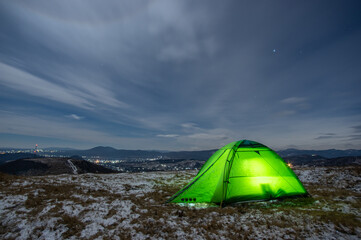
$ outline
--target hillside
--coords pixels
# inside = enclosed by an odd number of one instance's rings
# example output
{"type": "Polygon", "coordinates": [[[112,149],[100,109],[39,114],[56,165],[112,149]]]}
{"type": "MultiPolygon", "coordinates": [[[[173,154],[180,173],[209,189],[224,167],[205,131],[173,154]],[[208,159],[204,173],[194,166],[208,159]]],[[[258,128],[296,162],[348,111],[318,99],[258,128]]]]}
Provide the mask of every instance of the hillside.
{"type": "Polygon", "coordinates": [[[19,159],[36,158],[40,157],[35,154],[27,153],[3,153],[5,154],[0,154],[0,164],[6,163],[7,162],[19,159]]]}
{"type": "MultiPolygon", "coordinates": [[[[128,172],[171,171],[178,171],[196,169],[200,169],[205,162],[205,160],[198,160],[196,156],[191,154],[193,152],[188,152],[188,158],[182,159],[176,157],[174,158],[167,158],[152,160],[145,158],[140,158],[135,161],[134,160],[124,161],[118,161],[114,162],[110,161],[99,162],[95,164],[88,161],[84,161],[80,156],[73,156],[69,158],[42,158],[20,159],[16,161],[5,162],[7,163],[0,165],[0,171],[11,174],[22,175],[39,175],[73,173],[73,170],[68,160],[71,159],[71,161],[77,168],[77,173],[85,173],[89,172],[96,173],[108,173],[110,168],[115,171],[128,172]]],[[[284,157],[285,161],[295,166],[361,166],[361,157],[350,157],[328,158],[316,155],[301,155],[297,156],[284,157]]],[[[15,154],[15,158],[19,154],[15,154]]]]}
{"type": "Polygon", "coordinates": [[[67,158],[32,158],[30,159],[20,159],[13,161],[0,165],[0,172],[16,175],[33,176],[49,175],[68,174],[96,173],[113,173],[117,171],[111,170],[106,168],[89,162],[81,159],[67,158]]]}
{"type": "Polygon", "coordinates": [[[224,207],[206,207],[200,204],[192,207],[164,203],[168,198],[186,184],[195,175],[196,171],[138,173],[62,175],[31,177],[23,177],[0,175],[0,239],[297,239],[361,239],[361,207],[360,203],[361,191],[361,167],[307,167],[294,169],[296,173],[313,198],[288,199],[281,201],[256,202],[224,207]]]}

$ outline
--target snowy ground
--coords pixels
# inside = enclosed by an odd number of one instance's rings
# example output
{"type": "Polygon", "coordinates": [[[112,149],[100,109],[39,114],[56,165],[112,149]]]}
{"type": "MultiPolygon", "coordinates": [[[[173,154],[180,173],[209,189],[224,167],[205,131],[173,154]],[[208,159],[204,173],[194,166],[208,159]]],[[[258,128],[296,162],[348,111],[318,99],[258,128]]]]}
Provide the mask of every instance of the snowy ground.
{"type": "Polygon", "coordinates": [[[245,204],[221,208],[215,207],[201,208],[164,204],[168,198],[190,180],[197,171],[108,174],[63,175],[42,177],[15,177],[0,175],[0,239],[263,239],[296,239],[361,239],[361,167],[329,168],[318,167],[316,168],[301,168],[294,170],[314,198],[293,199],[245,204]]]}

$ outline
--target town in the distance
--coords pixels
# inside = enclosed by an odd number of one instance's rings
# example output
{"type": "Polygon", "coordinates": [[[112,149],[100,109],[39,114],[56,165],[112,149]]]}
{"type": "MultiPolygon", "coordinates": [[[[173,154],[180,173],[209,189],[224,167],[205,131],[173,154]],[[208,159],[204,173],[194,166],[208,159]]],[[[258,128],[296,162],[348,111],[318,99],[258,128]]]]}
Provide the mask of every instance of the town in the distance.
{"type": "MultiPolygon", "coordinates": [[[[41,158],[49,163],[53,159],[66,158],[86,161],[118,172],[138,172],[194,170],[201,168],[204,163],[217,149],[198,151],[165,151],[131,150],[117,149],[110,147],[104,147],[100,146],[85,150],[80,150],[68,148],[42,148],[37,144],[32,148],[25,149],[13,148],[0,148],[0,164],[19,159],[28,159],[28,160],[41,158]]],[[[350,149],[346,150],[338,150],[334,149],[324,150],[309,150],[288,149],[276,151],[290,166],[343,166],[357,164],[361,164],[361,150],[350,149]]]]}

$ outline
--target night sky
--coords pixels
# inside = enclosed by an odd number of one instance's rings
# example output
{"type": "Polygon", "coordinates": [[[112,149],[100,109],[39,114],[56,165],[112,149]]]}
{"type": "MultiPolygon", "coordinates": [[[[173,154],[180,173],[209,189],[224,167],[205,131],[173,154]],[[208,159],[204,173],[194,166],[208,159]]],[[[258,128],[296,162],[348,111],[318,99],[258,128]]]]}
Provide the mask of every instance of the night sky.
{"type": "Polygon", "coordinates": [[[295,147],[300,149],[361,148],[361,1],[268,1],[134,1],[47,1],[16,1],[0,0],[0,147],[52,147],[88,148],[100,145],[126,149],[189,150],[218,148],[231,141],[246,139],[258,141],[276,149],[295,147]]]}

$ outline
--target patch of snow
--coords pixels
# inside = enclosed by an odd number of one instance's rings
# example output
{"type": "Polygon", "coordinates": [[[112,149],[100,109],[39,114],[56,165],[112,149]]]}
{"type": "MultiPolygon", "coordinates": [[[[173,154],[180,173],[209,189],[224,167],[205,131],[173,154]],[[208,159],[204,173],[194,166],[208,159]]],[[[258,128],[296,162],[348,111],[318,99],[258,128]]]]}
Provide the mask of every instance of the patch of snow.
{"type": "MultiPolygon", "coordinates": [[[[241,211],[233,211],[237,206],[211,209],[207,204],[182,205],[172,208],[159,202],[153,193],[164,194],[167,190],[160,191],[163,185],[180,187],[188,182],[195,175],[197,171],[183,171],[181,172],[161,172],[106,174],[60,175],[56,176],[36,177],[15,180],[9,187],[15,189],[23,188],[24,195],[12,194],[8,191],[0,192],[0,224],[7,230],[0,238],[32,239],[59,239],[63,238],[62,234],[68,230],[67,226],[62,223],[62,216],[66,214],[76,218],[84,224],[83,229],[78,232],[78,236],[71,236],[70,239],[87,239],[92,238],[101,239],[105,238],[120,239],[124,232],[129,233],[133,239],[167,239],[171,238],[186,239],[229,239],[230,230],[237,234],[247,233],[247,237],[253,239],[271,238],[282,239],[291,239],[297,236],[304,239],[356,239],[361,237],[359,228],[354,229],[356,235],[349,234],[350,227],[346,226],[342,233],[331,223],[321,223],[306,212],[311,211],[317,211],[329,213],[336,211],[361,217],[360,209],[353,208],[358,200],[357,195],[335,198],[330,202],[326,199],[319,199],[309,206],[299,207],[297,212],[290,208],[285,210],[270,206],[277,205],[278,201],[261,202],[255,203],[249,208],[242,206],[241,211]],[[42,197],[43,190],[35,187],[42,184],[56,185],[69,184],[77,190],[73,193],[63,193],[67,197],[62,198],[57,195],[56,199],[42,200],[42,209],[31,213],[35,208],[25,208],[25,202],[30,192],[36,197],[42,197]],[[147,224],[156,228],[156,235],[138,230],[147,228],[147,224]],[[205,230],[214,223],[223,223],[211,231],[205,230]],[[286,226],[278,226],[277,223],[285,224],[283,218],[287,219],[286,226]],[[155,210],[158,214],[151,215],[155,210]]],[[[358,185],[361,177],[354,174],[351,169],[319,168],[307,168],[294,170],[303,183],[315,186],[325,186],[325,191],[336,193],[341,189],[345,189],[356,192],[360,189],[358,185]]]]}
{"type": "Polygon", "coordinates": [[[67,161],[72,169],[73,170],[73,174],[78,174],[76,166],[72,163],[71,159],[68,159],[67,161]]]}

